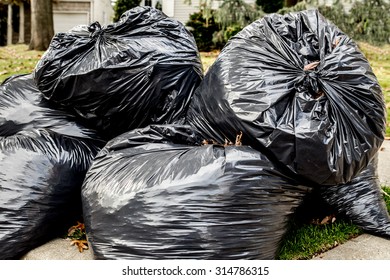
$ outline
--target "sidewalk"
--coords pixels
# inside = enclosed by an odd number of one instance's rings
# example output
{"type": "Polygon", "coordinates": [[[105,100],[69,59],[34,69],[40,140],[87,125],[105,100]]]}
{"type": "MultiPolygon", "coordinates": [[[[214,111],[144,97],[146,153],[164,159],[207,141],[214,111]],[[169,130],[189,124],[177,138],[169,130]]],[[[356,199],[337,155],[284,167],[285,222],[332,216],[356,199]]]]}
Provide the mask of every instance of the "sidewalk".
{"type": "MultiPolygon", "coordinates": [[[[358,237],[336,247],[314,258],[314,260],[390,260],[390,239],[386,239],[368,234],[364,234],[358,237]]],[[[70,240],[56,239],[27,253],[22,259],[27,260],[93,260],[93,255],[90,249],[81,253],[74,247],[70,245],[70,240]]],[[[378,168],[379,178],[382,185],[390,185],[390,141],[388,140],[383,143],[381,151],[379,153],[379,164],[378,168]]]]}
{"type": "MultiPolygon", "coordinates": [[[[382,238],[368,234],[364,234],[360,236],[336,247],[314,258],[316,260],[390,260],[390,239],[382,238]]],[[[379,153],[378,173],[380,181],[382,185],[390,185],[390,140],[385,140],[379,153]]]]}
{"type": "Polygon", "coordinates": [[[314,258],[314,260],[390,260],[390,240],[375,236],[367,234],[363,234],[354,239],[350,240],[349,241],[330,250],[314,258]]]}

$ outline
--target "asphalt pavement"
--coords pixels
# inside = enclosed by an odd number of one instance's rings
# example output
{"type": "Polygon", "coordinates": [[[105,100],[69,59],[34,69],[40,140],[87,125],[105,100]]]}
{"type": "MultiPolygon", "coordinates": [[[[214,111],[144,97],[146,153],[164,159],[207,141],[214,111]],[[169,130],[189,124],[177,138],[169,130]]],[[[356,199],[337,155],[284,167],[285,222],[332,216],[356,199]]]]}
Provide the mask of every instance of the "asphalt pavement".
{"type": "MultiPolygon", "coordinates": [[[[314,258],[314,260],[390,260],[390,239],[383,238],[368,234],[363,234],[322,254],[314,258]]],[[[27,260],[93,260],[93,253],[90,249],[81,252],[75,247],[70,245],[70,241],[63,239],[55,239],[27,253],[22,259],[27,260]]],[[[379,162],[378,171],[379,179],[382,185],[390,185],[390,140],[385,140],[379,153],[379,162]]]]}

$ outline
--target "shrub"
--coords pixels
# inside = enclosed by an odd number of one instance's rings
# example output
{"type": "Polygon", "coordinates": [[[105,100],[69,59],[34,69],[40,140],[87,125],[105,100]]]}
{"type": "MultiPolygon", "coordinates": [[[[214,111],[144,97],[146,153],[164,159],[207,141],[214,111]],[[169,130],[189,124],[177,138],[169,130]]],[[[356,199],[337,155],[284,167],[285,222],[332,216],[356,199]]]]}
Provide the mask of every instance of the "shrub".
{"type": "Polygon", "coordinates": [[[276,12],[284,6],[284,0],[256,0],[256,4],[261,7],[262,7],[262,10],[267,13],[271,13],[276,12]]]}
{"type": "Polygon", "coordinates": [[[114,9],[114,16],[113,21],[116,22],[120,19],[121,15],[128,10],[129,10],[140,5],[141,0],[118,0],[115,2],[114,9]]]}
{"type": "Polygon", "coordinates": [[[194,37],[199,50],[202,51],[209,51],[217,47],[213,41],[213,34],[219,30],[214,20],[213,15],[208,21],[203,17],[202,12],[197,12],[190,15],[190,20],[186,24],[186,26],[190,27],[191,32],[194,37]]]}
{"type": "Polygon", "coordinates": [[[390,3],[383,0],[372,0],[356,1],[348,13],[345,10],[341,1],[337,0],[334,1],[332,6],[318,5],[318,2],[314,0],[308,0],[297,3],[299,4],[288,8],[279,9],[278,13],[285,14],[290,12],[301,11],[313,7],[317,7],[321,14],[336,25],[340,29],[353,39],[359,41],[365,41],[377,45],[386,43],[390,43],[390,16],[388,12],[390,9],[390,3]]]}
{"type": "Polygon", "coordinates": [[[351,29],[348,31],[353,38],[357,40],[362,40],[367,41],[375,44],[390,43],[390,18],[389,13],[390,7],[390,3],[382,0],[366,0],[362,2],[356,2],[352,8],[350,12],[351,16],[351,20],[350,25],[351,29]]]}
{"type": "Polygon", "coordinates": [[[242,0],[224,0],[222,4],[219,9],[215,11],[215,20],[220,28],[220,32],[214,34],[214,42],[224,45],[231,37],[237,33],[246,26],[259,18],[263,15],[263,11],[255,6],[248,4],[242,0]]]}

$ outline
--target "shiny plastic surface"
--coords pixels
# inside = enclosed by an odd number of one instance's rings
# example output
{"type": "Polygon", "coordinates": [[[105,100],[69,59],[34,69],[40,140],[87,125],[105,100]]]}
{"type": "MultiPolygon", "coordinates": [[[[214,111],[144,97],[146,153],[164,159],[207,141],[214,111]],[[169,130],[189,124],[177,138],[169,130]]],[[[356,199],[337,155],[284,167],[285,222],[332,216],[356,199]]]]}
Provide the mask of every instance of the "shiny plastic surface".
{"type": "Polygon", "coordinates": [[[38,130],[33,129],[26,131],[21,131],[14,135],[6,137],[0,137],[0,259],[18,259],[23,254],[56,236],[65,234],[67,229],[77,220],[81,218],[81,206],[80,189],[86,172],[98,150],[95,146],[76,139],[55,133],[44,129],[38,130]]]}
{"type": "Polygon", "coordinates": [[[172,123],[183,119],[193,92],[203,78],[202,67],[196,44],[191,33],[179,22],[168,17],[159,10],[149,7],[137,7],[124,13],[118,22],[102,27],[96,22],[88,26],[84,25],[77,26],[66,33],[59,33],[54,36],[49,48],[37,65],[34,71],[34,77],[38,87],[47,98],[70,108],[93,126],[104,132],[106,139],[111,139],[120,134],[134,128],[143,127],[153,123],[172,123]]]}
{"type": "Polygon", "coordinates": [[[231,38],[207,73],[199,88],[196,90],[187,115],[187,123],[198,129],[205,138],[210,138],[222,143],[226,139],[232,142],[239,131],[243,132],[243,144],[248,145],[260,151],[267,152],[292,172],[306,180],[323,185],[331,185],[347,183],[366,167],[381,145],[384,139],[386,110],[380,86],[367,60],[353,41],[335,26],[329,22],[315,9],[285,15],[271,14],[250,24],[235,36],[231,38]]]}
{"type": "Polygon", "coordinates": [[[63,236],[66,232],[68,227],[82,218],[81,201],[81,186],[87,171],[94,157],[104,143],[95,131],[84,126],[78,122],[76,117],[57,105],[46,100],[38,90],[30,74],[10,77],[0,85],[0,259],[17,259],[24,253],[59,235],[63,236]]]}
{"type": "Polygon", "coordinates": [[[310,189],[300,185],[294,180],[281,173],[267,158],[257,151],[247,146],[205,145],[201,146],[187,145],[187,141],[193,144],[198,142],[199,136],[188,127],[170,126],[153,126],[124,134],[108,143],[105,148],[101,150],[87,174],[82,190],[83,212],[89,241],[97,259],[273,259],[286,228],[290,216],[310,189]]]}
{"type": "Polygon", "coordinates": [[[378,156],[376,155],[370,164],[356,177],[350,182],[344,185],[328,187],[322,187],[319,193],[322,198],[331,206],[335,208],[339,213],[344,215],[357,225],[367,232],[378,235],[390,237],[390,217],[381,192],[381,186],[379,181],[377,168],[378,164],[378,156]]]}
{"type": "Polygon", "coordinates": [[[104,141],[99,139],[101,138],[95,130],[88,128],[80,122],[76,115],[69,112],[64,108],[56,104],[45,99],[41,93],[37,88],[34,82],[32,74],[26,75],[16,75],[9,78],[0,85],[0,136],[10,136],[24,130],[39,129],[46,129],[63,135],[91,140],[95,142],[100,142],[103,147],[104,141]]]}

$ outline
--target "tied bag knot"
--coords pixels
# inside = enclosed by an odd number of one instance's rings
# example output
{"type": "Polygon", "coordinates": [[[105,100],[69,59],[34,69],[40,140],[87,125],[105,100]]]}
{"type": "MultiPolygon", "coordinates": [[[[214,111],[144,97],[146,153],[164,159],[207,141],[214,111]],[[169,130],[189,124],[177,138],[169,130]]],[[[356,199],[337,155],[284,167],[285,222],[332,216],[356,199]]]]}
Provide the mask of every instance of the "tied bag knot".
{"type": "Polygon", "coordinates": [[[315,61],[313,62],[308,64],[304,66],[303,71],[304,69],[304,74],[302,78],[297,83],[295,87],[300,92],[306,91],[307,92],[313,97],[311,98],[317,99],[325,94],[324,93],[320,88],[319,85],[319,79],[321,76],[321,71],[316,70],[316,69],[320,63],[320,61],[315,61]]]}
{"type": "Polygon", "coordinates": [[[96,38],[100,36],[104,31],[101,26],[99,22],[96,21],[88,26],[88,30],[90,33],[90,38],[96,38]]]}

